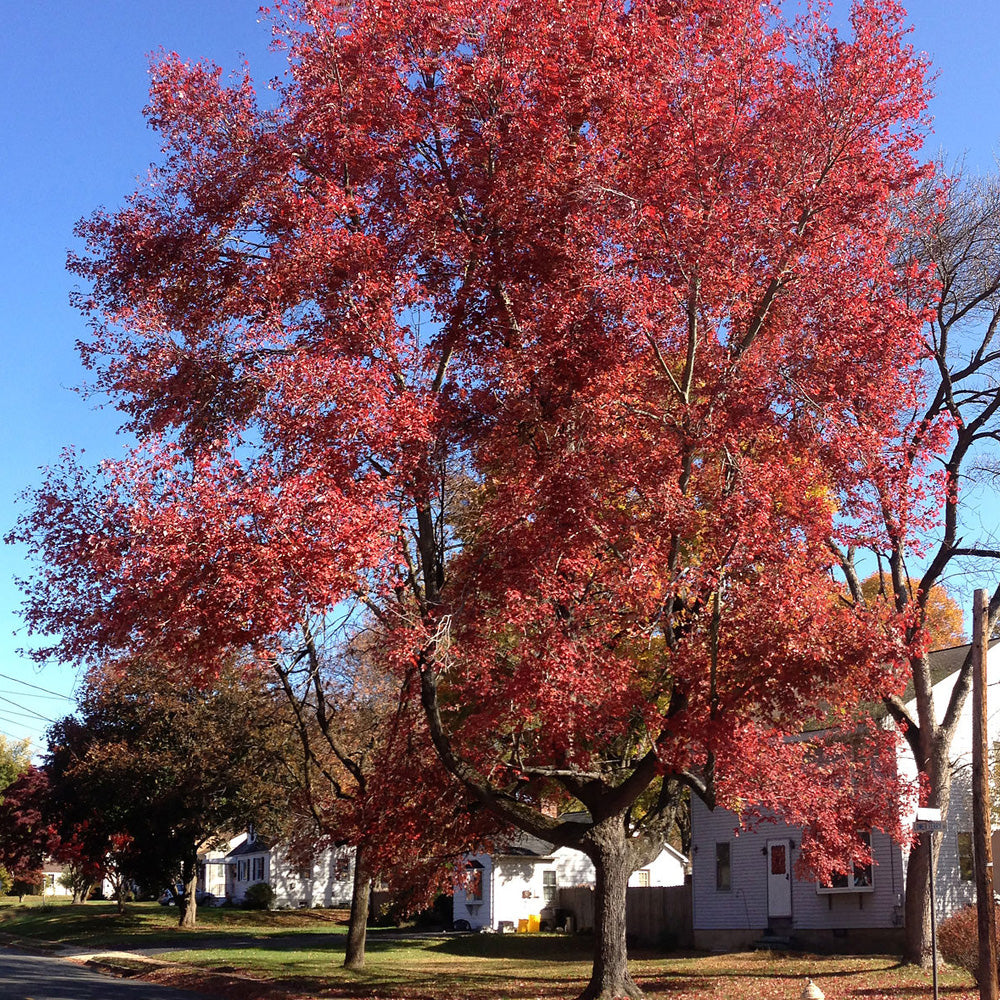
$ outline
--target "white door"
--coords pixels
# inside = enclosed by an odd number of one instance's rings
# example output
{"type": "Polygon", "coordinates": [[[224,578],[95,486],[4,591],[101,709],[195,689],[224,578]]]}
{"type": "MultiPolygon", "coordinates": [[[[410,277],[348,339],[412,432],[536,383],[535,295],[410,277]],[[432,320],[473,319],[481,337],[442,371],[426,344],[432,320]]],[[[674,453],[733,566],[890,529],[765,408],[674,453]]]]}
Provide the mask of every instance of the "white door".
{"type": "Polygon", "coordinates": [[[768,917],[791,917],[791,865],[789,840],[771,840],[767,842],[768,886],[768,917]]]}

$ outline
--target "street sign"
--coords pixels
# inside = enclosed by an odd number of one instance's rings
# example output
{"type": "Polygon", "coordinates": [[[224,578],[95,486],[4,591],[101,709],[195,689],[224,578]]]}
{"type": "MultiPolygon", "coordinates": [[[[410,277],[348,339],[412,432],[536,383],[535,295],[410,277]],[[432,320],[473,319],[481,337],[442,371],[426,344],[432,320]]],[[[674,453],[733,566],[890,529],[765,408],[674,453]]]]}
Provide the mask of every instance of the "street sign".
{"type": "Polygon", "coordinates": [[[913,825],[914,832],[919,833],[935,833],[944,831],[945,825],[939,808],[924,807],[916,809],[916,818],[913,825]]]}

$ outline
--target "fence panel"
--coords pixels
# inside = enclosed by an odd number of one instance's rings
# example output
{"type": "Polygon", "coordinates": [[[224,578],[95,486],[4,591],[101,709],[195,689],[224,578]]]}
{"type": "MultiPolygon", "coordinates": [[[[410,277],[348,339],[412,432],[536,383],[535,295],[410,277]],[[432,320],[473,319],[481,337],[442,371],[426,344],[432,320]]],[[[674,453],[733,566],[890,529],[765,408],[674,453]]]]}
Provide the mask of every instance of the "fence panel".
{"type": "MultiPolygon", "coordinates": [[[[691,947],[693,939],[692,924],[691,887],[689,882],[684,885],[665,887],[628,887],[626,902],[626,931],[630,940],[641,945],[680,948],[691,947]]],[[[575,931],[591,930],[594,925],[594,893],[591,887],[559,889],[557,908],[572,913],[575,931]]]]}

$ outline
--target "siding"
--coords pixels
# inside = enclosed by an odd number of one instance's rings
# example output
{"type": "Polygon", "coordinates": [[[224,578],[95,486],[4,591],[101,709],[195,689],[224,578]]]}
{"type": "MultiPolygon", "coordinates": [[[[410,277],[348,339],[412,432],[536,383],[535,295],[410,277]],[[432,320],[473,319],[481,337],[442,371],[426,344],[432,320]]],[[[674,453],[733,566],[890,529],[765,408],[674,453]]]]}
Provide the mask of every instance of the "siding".
{"type": "Polygon", "coordinates": [[[350,907],[353,891],[354,852],[352,848],[330,848],[318,853],[311,863],[298,870],[279,847],[271,852],[269,868],[270,881],[276,893],[275,904],[279,908],[334,907],[339,908],[350,907]]]}
{"type": "Polygon", "coordinates": [[[482,901],[469,901],[464,887],[456,886],[453,895],[453,920],[466,920],[472,929],[495,926],[493,918],[493,894],[492,890],[493,866],[491,857],[486,854],[469,855],[468,860],[478,862],[482,867],[482,901]]]}
{"type": "Polygon", "coordinates": [[[243,901],[246,891],[252,884],[262,881],[270,883],[275,892],[274,906],[278,908],[334,907],[350,907],[353,890],[353,850],[349,848],[327,849],[319,853],[311,864],[298,870],[279,846],[248,853],[227,860],[227,895],[235,904],[243,901]],[[254,877],[254,858],[263,866],[263,878],[254,877]],[[347,865],[338,865],[338,851],[346,855],[347,865]],[[244,878],[240,878],[241,868],[239,862],[245,862],[244,878]]]}
{"type": "MultiPolygon", "coordinates": [[[[546,905],[544,897],[544,871],[556,871],[556,887],[563,889],[594,886],[595,872],[593,864],[585,854],[572,848],[558,847],[549,856],[525,855],[498,855],[495,859],[486,854],[469,855],[467,860],[476,860],[483,868],[483,897],[481,902],[468,900],[464,887],[456,886],[453,898],[453,920],[466,920],[471,928],[491,927],[496,928],[501,921],[511,921],[516,928],[518,921],[540,913],[546,905]]],[[[683,863],[670,852],[664,851],[647,866],[652,886],[684,884],[683,863]]],[[[633,875],[629,885],[638,885],[637,876],[633,875]]]]}
{"type": "MultiPolygon", "coordinates": [[[[766,841],[787,838],[797,846],[791,853],[792,864],[798,859],[799,831],[780,823],[765,823],[753,831],[736,832],[740,824],[736,815],[720,808],[710,813],[699,799],[692,802],[692,844],[694,859],[692,879],[693,927],[698,930],[764,930],[768,926],[767,903],[767,859],[765,853],[766,841]],[[717,890],[715,882],[715,843],[730,842],[731,886],[729,891],[717,890]]],[[[872,838],[874,892],[867,893],[820,894],[814,881],[792,877],[792,922],[797,929],[891,928],[898,926],[902,918],[903,869],[901,851],[883,834],[874,830],[872,838]]]]}
{"type": "MultiPolygon", "coordinates": [[[[935,896],[937,917],[942,919],[956,910],[973,902],[975,898],[974,881],[962,881],[958,857],[958,833],[973,831],[971,777],[972,749],[972,700],[970,691],[958,724],[951,749],[952,785],[949,808],[945,817],[946,829],[940,836],[940,851],[935,873],[935,896]]],[[[987,733],[990,744],[1000,739],[1000,645],[993,645],[987,654],[987,733]]],[[[938,682],[933,688],[935,713],[938,722],[943,718],[954,681],[954,674],[938,682]]],[[[901,755],[901,772],[915,776],[916,770],[908,746],[904,746],[901,755]]],[[[907,707],[913,709],[912,701],[907,707]]]]}

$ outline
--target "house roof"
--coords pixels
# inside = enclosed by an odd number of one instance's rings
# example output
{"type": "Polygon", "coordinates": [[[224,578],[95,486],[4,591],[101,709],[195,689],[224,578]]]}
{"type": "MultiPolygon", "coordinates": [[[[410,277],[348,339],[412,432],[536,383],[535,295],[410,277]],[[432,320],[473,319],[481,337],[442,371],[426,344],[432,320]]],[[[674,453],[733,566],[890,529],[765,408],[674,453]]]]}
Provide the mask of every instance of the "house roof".
{"type": "Polygon", "coordinates": [[[236,858],[248,855],[260,854],[269,852],[271,848],[270,843],[260,838],[252,840],[248,839],[232,850],[226,856],[226,860],[236,858]]]}
{"type": "MultiPolygon", "coordinates": [[[[955,673],[962,667],[968,653],[971,648],[971,643],[932,651],[928,655],[932,685],[935,685],[955,673]]],[[[915,689],[911,679],[902,697],[903,702],[910,702],[915,696],[915,689]]],[[[991,649],[1000,642],[1000,638],[994,638],[989,641],[988,648],[991,649]]]]}
{"type": "MultiPolygon", "coordinates": [[[[958,671],[962,666],[971,647],[971,643],[931,651],[928,655],[932,687],[958,671]]],[[[801,735],[811,737],[828,730],[835,731],[840,728],[840,723],[834,713],[807,721],[802,727],[801,735]]],[[[876,721],[882,721],[887,717],[888,713],[883,701],[867,703],[860,706],[876,721]]],[[[915,689],[912,677],[901,697],[904,704],[908,705],[915,699],[915,689]]],[[[989,650],[1000,643],[1000,638],[990,639],[989,650]]]]}
{"type": "Polygon", "coordinates": [[[515,835],[514,839],[505,844],[498,845],[495,853],[496,857],[549,857],[554,849],[554,844],[526,833],[520,833],[515,835]]]}
{"type": "MultiPolygon", "coordinates": [[[[520,857],[540,860],[549,859],[557,849],[555,844],[522,832],[516,834],[511,841],[497,846],[493,853],[496,858],[520,857]]],[[[587,823],[590,817],[585,810],[560,814],[559,819],[564,822],[587,823]]],[[[667,851],[684,864],[688,863],[688,858],[665,842],[661,847],[661,851],[667,851]]]]}

